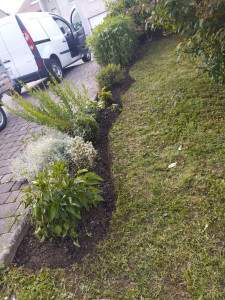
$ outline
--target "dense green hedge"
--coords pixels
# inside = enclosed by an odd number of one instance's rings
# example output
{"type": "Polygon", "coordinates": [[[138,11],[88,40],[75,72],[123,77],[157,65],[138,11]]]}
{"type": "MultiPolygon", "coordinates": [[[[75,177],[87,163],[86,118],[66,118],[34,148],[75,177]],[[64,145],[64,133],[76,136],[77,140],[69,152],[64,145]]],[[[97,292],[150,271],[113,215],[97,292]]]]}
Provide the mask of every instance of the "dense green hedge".
{"type": "Polygon", "coordinates": [[[115,17],[107,16],[102,24],[98,25],[93,32],[93,36],[89,38],[89,44],[92,48],[95,57],[98,62],[101,66],[105,66],[111,63],[125,65],[129,63],[134,53],[136,45],[136,37],[135,28],[133,22],[131,18],[123,15],[119,15],[115,17]]]}
{"type": "Polygon", "coordinates": [[[191,59],[195,57],[200,58],[201,64],[198,66],[203,72],[207,72],[210,77],[219,82],[225,83],[225,27],[224,23],[225,17],[225,1],[223,0],[167,0],[141,0],[137,1],[131,0],[117,0],[108,6],[112,15],[116,15],[122,12],[132,16],[137,26],[143,26],[139,32],[150,27],[153,31],[157,28],[163,28],[165,34],[176,33],[183,35],[185,39],[178,47],[178,54],[186,53],[191,59]]]}

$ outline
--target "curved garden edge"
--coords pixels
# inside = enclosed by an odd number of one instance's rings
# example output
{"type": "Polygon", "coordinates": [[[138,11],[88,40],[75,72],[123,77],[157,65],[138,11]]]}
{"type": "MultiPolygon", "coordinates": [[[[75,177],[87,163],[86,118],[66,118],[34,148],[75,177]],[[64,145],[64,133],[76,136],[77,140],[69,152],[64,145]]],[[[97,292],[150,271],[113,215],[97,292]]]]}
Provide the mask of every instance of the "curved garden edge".
{"type": "MultiPolygon", "coordinates": [[[[100,203],[97,208],[92,208],[91,211],[85,214],[78,230],[79,234],[78,238],[81,248],[74,248],[73,242],[69,237],[63,240],[58,238],[40,243],[38,239],[33,235],[34,230],[31,226],[21,243],[17,251],[13,262],[18,266],[22,266],[33,269],[48,268],[65,268],[75,263],[80,263],[86,255],[92,255],[96,245],[102,240],[108,231],[111,217],[114,210],[117,197],[114,191],[114,184],[111,172],[111,164],[110,151],[108,141],[108,136],[111,126],[116,120],[121,111],[117,110],[112,110],[108,108],[101,111],[97,120],[99,124],[99,138],[92,144],[98,152],[95,171],[104,180],[99,187],[102,191],[102,195],[105,201],[100,203]]],[[[126,68],[125,77],[120,83],[111,90],[115,103],[122,107],[120,98],[129,88],[134,81],[129,75],[129,68],[144,55],[150,46],[157,38],[153,41],[147,41],[139,47],[133,60],[130,65],[126,68]]]]}

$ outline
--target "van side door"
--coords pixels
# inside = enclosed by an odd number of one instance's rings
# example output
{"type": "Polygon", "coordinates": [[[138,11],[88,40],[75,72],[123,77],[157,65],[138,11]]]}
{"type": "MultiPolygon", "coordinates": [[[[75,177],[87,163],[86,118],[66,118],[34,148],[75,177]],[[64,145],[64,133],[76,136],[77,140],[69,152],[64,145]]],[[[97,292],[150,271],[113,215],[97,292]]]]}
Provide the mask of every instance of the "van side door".
{"type": "Polygon", "coordinates": [[[76,8],[75,7],[72,11],[70,18],[71,25],[72,25],[74,30],[75,30],[77,37],[77,47],[78,47],[80,52],[82,53],[86,48],[86,36],[84,28],[82,22],[81,18],[76,8]]]}
{"type": "Polygon", "coordinates": [[[51,41],[52,48],[54,49],[54,53],[57,55],[60,60],[62,67],[64,67],[72,63],[72,59],[69,47],[66,39],[59,27],[57,23],[55,21],[51,15],[47,16],[39,17],[38,19],[47,34],[51,41]]]}

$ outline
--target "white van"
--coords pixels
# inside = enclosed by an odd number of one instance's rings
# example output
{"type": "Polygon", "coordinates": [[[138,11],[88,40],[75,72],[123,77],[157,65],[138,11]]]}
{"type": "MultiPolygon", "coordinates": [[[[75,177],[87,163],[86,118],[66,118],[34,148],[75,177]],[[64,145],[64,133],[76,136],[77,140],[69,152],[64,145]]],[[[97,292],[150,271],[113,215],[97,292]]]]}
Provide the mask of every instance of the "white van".
{"type": "Polygon", "coordinates": [[[21,87],[18,81],[25,83],[48,77],[50,73],[57,78],[63,77],[63,68],[80,59],[86,62],[91,60],[91,55],[89,50],[86,46],[86,37],[82,24],[70,24],[64,19],[54,14],[43,12],[38,12],[34,13],[25,13],[7,17],[0,19],[0,57],[5,67],[11,69],[16,87],[15,89],[20,93],[21,87]]]}

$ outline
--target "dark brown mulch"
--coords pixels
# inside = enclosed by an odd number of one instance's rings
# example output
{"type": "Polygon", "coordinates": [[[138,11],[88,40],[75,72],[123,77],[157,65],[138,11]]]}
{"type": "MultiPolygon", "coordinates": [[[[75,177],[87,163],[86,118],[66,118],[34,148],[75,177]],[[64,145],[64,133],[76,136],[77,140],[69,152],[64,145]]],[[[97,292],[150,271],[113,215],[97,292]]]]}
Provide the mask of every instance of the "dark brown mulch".
{"type": "MultiPolygon", "coordinates": [[[[93,143],[98,152],[97,165],[94,171],[104,179],[104,181],[99,188],[103,191],[102,195],[106,201],[100,203],[96,209],[94,208],[89,212],[84,214],[83,221],[80,225],[79,232],[79,239],[80,248],[75,248],[70,237],[63,240],[58,238],[40,243],[38,239],[33,235],[34,231],[33,227],[30,228],[20,245],[13,262],[18,266],[24,266],[31,269],[50,268],[65,268],[74,263],[80,263],[85,255],[92,254],[96,246],[104,237],[108,231],[111,217],[114,210],[117,197],[114,191],[114,184],[110,169],[111,163],[108,139],[108,134],[111,127],[117,118],[120,112],[107,109],[100,113],[98,120],[100,128],[99,136],[98,140],[93,143]]],[[[122,107],[120,98],[129,88],[134,81],[129,75],[129,68],[145,54],[152,42],[147,41],[139,47],[135,57],[130,66],[126,68],[125,77],[120,84],[112,89],[114,101],[122,107]]]]}

